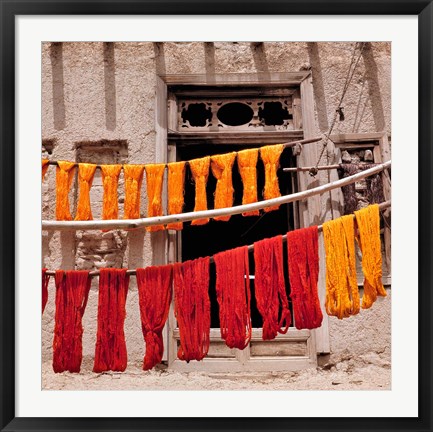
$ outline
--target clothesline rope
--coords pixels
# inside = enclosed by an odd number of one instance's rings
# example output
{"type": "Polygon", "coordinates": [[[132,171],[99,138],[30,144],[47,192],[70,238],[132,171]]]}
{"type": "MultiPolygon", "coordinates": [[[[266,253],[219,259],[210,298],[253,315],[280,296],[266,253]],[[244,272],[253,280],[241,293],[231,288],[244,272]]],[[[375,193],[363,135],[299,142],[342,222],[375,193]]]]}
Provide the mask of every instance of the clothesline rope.
{"type": "Polygon", "coordinates": [[[228,216],[250,211],[263,209],[269,207],[276,206],[302,200],[347,185],[351,184],[382,171],[391,166],[391,160],[384,163],[378,164],[374,167],[346,178],[325,184],[315,188],[271,199],[249,204],[219,209],[198,211],[172,215],[137,219],[111,220],[87,221],[42,221],[42,230],[79,230],[102,229],[130,229],[158,225],[166,225],[170,223],[190,221],[203,218],[213,218],[219,216],[228,216]]]}
{"type": "MultiPolygon", "coordinates": [[[[389,200],[379,204],[379,210],[383,210],[390,207],[391,205],[391,200],[389,200]]],[[[98,276],[100,271],[96,270],[94,271],[90,271],[89,274],[91,277],[98,276]]],[[[46,270],[45,274],[51,276],[55,275],[55,271],[53,270],[46,270]]],[[[254,244],[252,244],[247,246],[248,250],[248,252],[250,252],[254,250],[254,244]]],[[[131,275],[135,275],[137,271],[133,270],[127,270],[127,274],[131,275]]],[[[282,236],[283,243],[287,241],[287,234],[283,235],[282,236]]],[[[322,225],[318,225],[318,231],[321,232],[322,230],[322,225]]],[[[212,255],[210,258],[210,263],[214,263],[214,260],[212,255]]]]}

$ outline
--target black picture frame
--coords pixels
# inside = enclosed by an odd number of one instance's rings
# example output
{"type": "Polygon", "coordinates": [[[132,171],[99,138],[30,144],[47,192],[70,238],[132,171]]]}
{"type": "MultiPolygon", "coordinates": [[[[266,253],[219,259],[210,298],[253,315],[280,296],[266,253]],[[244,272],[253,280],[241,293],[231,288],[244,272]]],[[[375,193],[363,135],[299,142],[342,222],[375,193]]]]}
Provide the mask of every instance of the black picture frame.
{"type": "Polygon", "coordinates": [[[40,431],[149,430],[173,431],[186,430],[308,430],[315,431],[336,430],[431,431],[432,383],[431,365],[432,355],[432,257],[431,248],[432,232],[431,228],[432,214],[432,118],[433,6],[432,1],[410,0],[365,0],[361,1],[337,0],[283,0],[259,1],[223,0],[217,1],[187,0],[149,0],[117,2],[113,1],[37,1],[0,0],[1,26],[1,106],[0,185],[2,208],[0,215],[0,278],[1,362],[0,425],[2,431],[40,431]],[[417,15],[419,24],[419,156],[419,274],[419,414],[417,418],[220,418],[25,418],[15,416],[15,301],[14,297],[15,279],[14,271],[15,265],[15,162],[14,136],[15,88],[15,16],[20,15],[142,15],[165,14],[189,15],[206,14],[218,15],[225,14],[241,15],[246,14],[326,15],[417,15]]]}

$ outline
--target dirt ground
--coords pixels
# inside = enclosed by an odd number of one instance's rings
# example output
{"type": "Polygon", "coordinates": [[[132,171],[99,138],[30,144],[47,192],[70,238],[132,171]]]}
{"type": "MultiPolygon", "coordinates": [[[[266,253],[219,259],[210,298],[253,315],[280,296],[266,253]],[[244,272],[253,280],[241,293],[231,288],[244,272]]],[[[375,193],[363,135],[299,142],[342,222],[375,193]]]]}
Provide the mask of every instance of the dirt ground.
{"type": "Polygon", "coordinates": [[[193,390],[391,390],[391,363],[378,353],[368,353],[355,358],[344,357],[331,359],[321,367],[295,372],[238,373],[228,374],[196,372],[182,373],[168,370],[162,367],[160,369],[144,372],[139,364],[130,364],[124,373],[106,373],[98,374],[92,373],[90,361],[84,360],[81,373],[77,374],[66,373],[54,374],[50,363],[44,363],[42,369],[42,387],[46,390],[193,390]]]}

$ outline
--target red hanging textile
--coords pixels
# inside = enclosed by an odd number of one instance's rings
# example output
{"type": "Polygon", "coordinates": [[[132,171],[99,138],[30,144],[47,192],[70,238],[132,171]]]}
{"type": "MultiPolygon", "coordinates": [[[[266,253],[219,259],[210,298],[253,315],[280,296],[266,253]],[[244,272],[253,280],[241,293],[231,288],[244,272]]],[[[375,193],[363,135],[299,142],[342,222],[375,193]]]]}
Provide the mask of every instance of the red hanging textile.
{"type": "Polygon", "coordinates": [[[42,313],[43,313],[48,300],[48,286],[50,277],[51,276],[46,274],[47,269],[43,267],[42,272],[42,313]]]}
{"type": "Polygon", "coordinates": [[[292,301],[295,325],[297,329],[313,329],[321,326],[323,315],[320,306],[317,287],[319,270],[318,237],[318,229],[316,225],[308,228],[300,229],[289,232],[287,236],[288,264],[291,292],[290,297],[292,301]]]}
{"type": "Polygon", "coordinates": [[[91,281],[88,271],[69,271],[57,270],[55,275],[56,295],[56,301],[55,322],[53,346],[53,369],[55,373],[67,371],[72,372],[80,372],[80,368],[82,360],[82,336],[83,332],[82,319],[86,307],[91,281]]]}
{"type": "Polygon", "coordinates": [[[269,239],[265,239],[254,243],[255,275],[254,284],[257,307],[263,319],[263,329],[262,336],[263,340],[273,340],[277,335],[277,333],[286,334],[291,323],[291,313],[290,313],[284,278],[282,237],[278,236],[269,239]]]}
{"type": "Polygon", "coordinates": [[[129,276],[124,269],[100,268],[99,283],[98,312],[97,323],[97,336],[93,372],[102,372],[110,370],[123,372],[126,368],[127,364],[127,354],[124,330],[124,323],[126,315],[125,307],[129,283],[129,276]]]}
{"type": "Polygon", "coordinates": [[[208,292],[209,286],[209,265],[210,259],[207,257],[175,264],[173,268],[174,278],[175,315],[177,319],[180,335],[180,346],[178,352],[178,358],[188,362],[191,360],[201,360],[207,355],[210,341],[210,301],[208,292]]]}
{"type": "Polygon", "coordinates": [[[250,291],[249,272],[248,249],[247,245],[235,249],[217,253],[214,257],[216,268],[216,287],[217,299],[219,306],[219,310],[221,337],[225,340],[228,347],[233,348],[243,349],[248,345],[251,338],[252,328],[250,306],[250,291]]]}
{"type": "Polygon", "coordinates": [[[137,269],[136,274],[139,297],[139,303],[143,335],[146,345],[146,350],[143,363],[143,370],[147,370],[151,369],[157,364],[161,362],[164,349],[163,342],[162,331],[167,320],[172,294],[172,265],[167,265],[163,266],[153,266],[142,269],[137,269]]]}

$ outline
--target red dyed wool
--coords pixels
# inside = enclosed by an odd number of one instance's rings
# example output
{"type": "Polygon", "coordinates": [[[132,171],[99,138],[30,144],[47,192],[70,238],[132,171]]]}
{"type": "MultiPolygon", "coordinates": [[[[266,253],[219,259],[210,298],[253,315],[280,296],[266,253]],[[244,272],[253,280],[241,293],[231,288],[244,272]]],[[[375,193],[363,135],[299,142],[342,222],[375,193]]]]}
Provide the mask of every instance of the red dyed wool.
{"type": "Polygon", "coordinates": [[[286,334],[291,323],[291,313],[290,313],[284,278],[282,236],[262,240],[254,243],[255,275],[255,295],[258,309],[263,319],[263,331],[262,336],[263,340],[270,340],[275,338],[278,333],[286,334]]]}
{"type": "Polygon", "coordinates": [[[214,256],[216,267],[216,287],[217,299],[219,306],[219,310],[221,337],[225,340],[228,347],[233,348],[244,349],[249,343],[251,338],[252,328],[250,306],[250,293],[249,272],[248,249],[247,245],[231,250],[218,253],[214,256]]]}
{"type": "Polygon", "coordinates": [[[55,326],[54,330],[53,351],[53,370],[57,373],[66,371],[79,373],[82,359],[82,336],[83,332],[82,319],[86,306],[91,282],[88,271],[69,271],[57,270],[55,274],[56,296],[55,326]]]}
{"type": "Polygon", "coordinates": [[[288,249],[288,265],[291,290],[290,298],[292,299],[295,325],[297,329],[313,329],[321,326],[323,315],[320,306],[317,289],[319,269],[318,238],[318,229],[316,225],[311,227],[295,230],[288,233],[287,241],[288,249]]]}
{"type": "Polygon", "coordinates": [[[50,277],[51,276],[46,274],[47,269],[43,267],[42,272],[42,315],[43,313],[48,300],[48,286],[50,277]]]}
{"type": "Polygon", "coordinates": [[[124,323],[126,315],[126,311],[125,307],[129,284],[129,276],[124,269],[100,268],[99,283],[98,312],[97,322],[98,320],[95,355],[93,372],[102,372],[110,370],[123,372],[126,368],[127,364],[127,354],[124,330],[124,323]]]}
{"type": "Polygon", "coordinates": [[[191,360],[201,360],[207,355],[210,341],[210,302],[208,290],[209,288],[209,257],[206,257],[174,265],[174,288],[175,312],[180,334],[180,346],[178,352],[178,358],[188,362],[191,360]]]}
{"type": "Polygon", "coordinates": [[[163,266],[153,266],[142,269],[137,269],[136,274],[139,297],[139,303],[143,335],[146,345],[146,350],[143,363],[143,370],[147,370],[151,369],[157,364],[161,362],[164,349],[163,342],[162,331],[167,320],[172,294],[172,265],[167,265],[163,266]]]}

